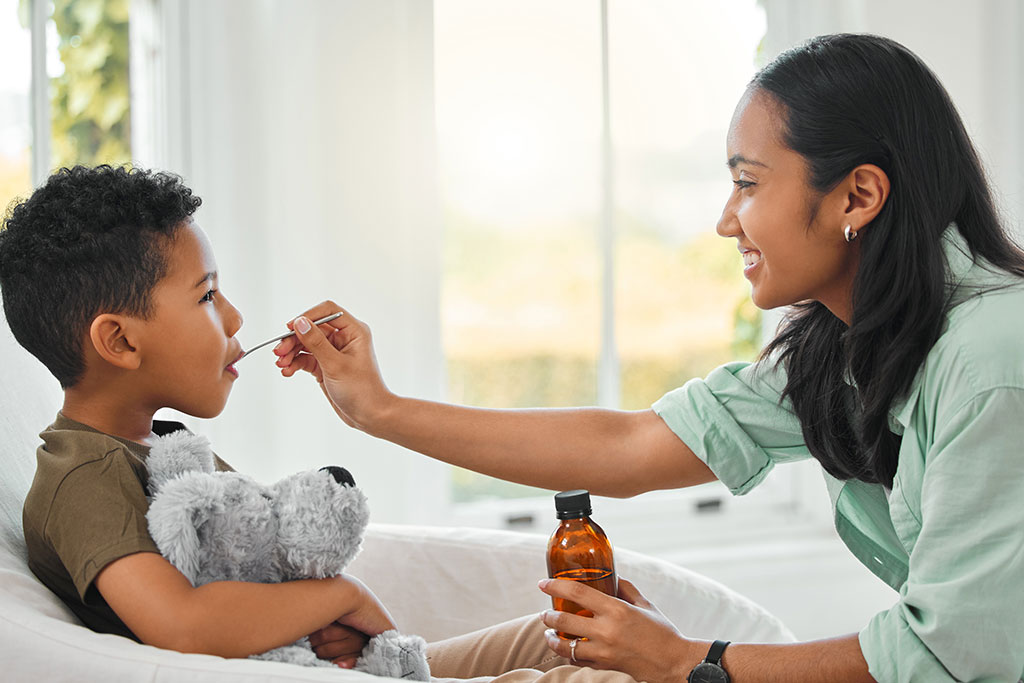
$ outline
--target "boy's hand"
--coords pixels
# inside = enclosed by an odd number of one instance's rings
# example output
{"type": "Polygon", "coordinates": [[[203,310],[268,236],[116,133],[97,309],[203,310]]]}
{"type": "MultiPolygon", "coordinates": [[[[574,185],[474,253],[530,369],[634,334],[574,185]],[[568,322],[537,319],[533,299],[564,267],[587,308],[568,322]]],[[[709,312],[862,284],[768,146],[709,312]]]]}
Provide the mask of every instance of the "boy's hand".
{"type": "Polygon", "coordinates": [[[339,667],[349,669],[354,667],[364,648],[369,641],[369,636],[355,629],[337,622],[335,622],[309,635],[309,643],[319,659],[329,660],[339,667]]]}
{"type": "Polygon", "coordinates": [[[346,583],[351,593],[347,601],[351,606],[350,610],[337,619],[336,623],[348,627],[372,637],[388,630],[398,629],[390,614],[374,593],[359,580],[352,576],[346,574],[338,577],[346,583]]]}
{"type": "Polygon", "coordinates": [[[331,301],[326,301],[308,310],[286,325],[297,333],[281,342],[273,349],[283,376],[289,377],[301,370],[314,375],[335,411],[346,424],[364,430],[369,420],[384,409],[392,395],[383,382],[376,360],[369,327],[331,301]],[[341,317],[319,326],[312,326],[310,322],[340,311],[344,313],[341,317]]]}

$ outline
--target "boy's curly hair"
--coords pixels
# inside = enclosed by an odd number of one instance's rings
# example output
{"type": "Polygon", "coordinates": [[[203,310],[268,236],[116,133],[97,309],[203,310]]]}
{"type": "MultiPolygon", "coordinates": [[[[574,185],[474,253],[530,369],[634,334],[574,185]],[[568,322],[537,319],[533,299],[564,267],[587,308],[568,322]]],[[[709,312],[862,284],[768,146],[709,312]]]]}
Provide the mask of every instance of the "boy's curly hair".
{"type": "Polygon", "coordinates": [[[59,169],[27,199],[12,207],[0,232],[0,287],[5,315],[15,339],[45,365],[65,389],[77,383],[84,371],[83,344],[92,320],[100,313],[120,313],[146,318],[151,314],[151,292],[167,271],[167,248],[177,231],[199,207],[202,201],[173,174],[106,165],[93,168],[81,166],[59,169]]]}

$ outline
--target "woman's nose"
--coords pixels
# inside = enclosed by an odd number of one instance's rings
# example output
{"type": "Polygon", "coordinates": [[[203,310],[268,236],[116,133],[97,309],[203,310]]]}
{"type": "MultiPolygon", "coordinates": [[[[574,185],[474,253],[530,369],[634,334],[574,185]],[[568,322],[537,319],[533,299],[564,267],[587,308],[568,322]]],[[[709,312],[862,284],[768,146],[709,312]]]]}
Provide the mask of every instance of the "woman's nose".
{"type": "Polygon", "coordinates": [[[716,233],[723,237],[735,237],[742,233],[739,223],[732,205],[733,204],[732,197],[726,203],[716,226],[716,233]]]}

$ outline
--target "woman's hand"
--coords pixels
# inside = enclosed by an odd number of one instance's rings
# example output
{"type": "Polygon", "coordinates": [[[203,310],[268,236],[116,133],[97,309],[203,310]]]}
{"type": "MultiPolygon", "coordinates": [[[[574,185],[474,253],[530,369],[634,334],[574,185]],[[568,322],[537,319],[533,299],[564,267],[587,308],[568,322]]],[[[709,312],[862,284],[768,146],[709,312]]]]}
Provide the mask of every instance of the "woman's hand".
{"type": "Polygon", "coordinates": [[[297,334],[280,342],[274,349],[283,376],[289,377],[300,371],[308,372],[314,376],[337,414],[345,423],[356,428],[363,429],[372,416],[384,410],[392,395],[383,382],[376,360],[369,327],[331,301],[326,301],[308,310],[286,325],[297,334]],[[340,311],[341,317],[319,326],[313,326],[308,323],[340,311]]]}
{"type": "Polygon", "coordinates": [[[592,618],[547,609],[542,615],[542,622],[553,630],[546,632],[547,643],[555,653],[568,659],[573,655],[570,641],[559,638],[555,631],[575,634],[588,640],[579,640],[575,648],[575,662],[582,666],[621,671],[636,679],[654,683],[662,681],[685,681],[690,671],[702,659],[701,644],[684,638],[665,616],[640,593],[631,582],[619,578],[617,599],[576,581],[545,579],[539,583],[541,590],[552,596],[571,600],[594,614],[592,618]]]}
{"type": "Polygon", "coordinates": [[[318,658],[328,660],[341,668],[353,668],[370,638],[364,633],[338,622],[335,622],[309,635],[309,641],[312,648],[318,658]]]}

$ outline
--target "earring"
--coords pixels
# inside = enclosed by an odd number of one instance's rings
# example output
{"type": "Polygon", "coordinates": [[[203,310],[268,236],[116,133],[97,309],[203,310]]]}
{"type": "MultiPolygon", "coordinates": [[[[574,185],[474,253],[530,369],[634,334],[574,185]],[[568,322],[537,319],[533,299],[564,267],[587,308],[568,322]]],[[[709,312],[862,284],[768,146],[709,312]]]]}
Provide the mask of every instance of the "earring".
{"type": "Polygon", "coordinates": [[[845,225],[844,232],[845,238],[848,243],[854,241],[858,236],[857,231],[853,230],[851,225],[845,225]]]}

